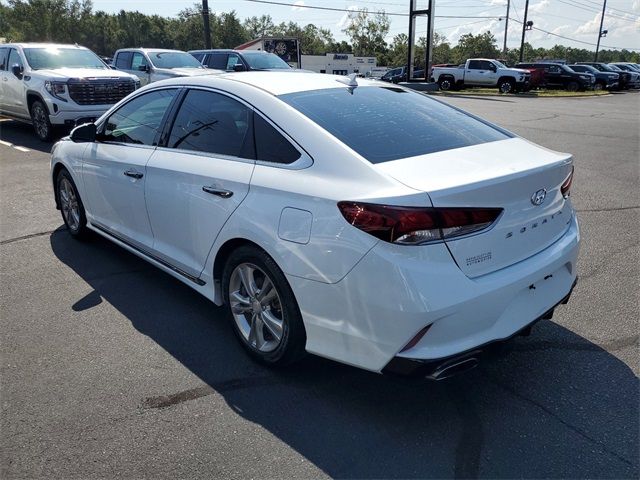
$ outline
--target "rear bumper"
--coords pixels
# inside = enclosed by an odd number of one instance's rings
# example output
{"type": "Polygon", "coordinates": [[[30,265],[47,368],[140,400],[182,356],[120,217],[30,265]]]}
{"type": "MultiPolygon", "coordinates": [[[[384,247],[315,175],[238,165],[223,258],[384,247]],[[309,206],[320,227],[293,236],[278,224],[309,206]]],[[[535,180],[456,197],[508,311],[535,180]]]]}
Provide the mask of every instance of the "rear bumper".
{"type": "Polygon", "coordinates": [[[563,299],[542,315],[530,323],[508,337],[503,339],[494,340],[470,350],[451,356],[438,359],[425,360],[408,358],[396,356],[383,368],[382,373],[384,374],[437,379],[437,372],[442,371],[445,366],[456,364],[467,359],[472,359],[479,360],[490,347],[507,342],[513,338],[520,335],[528,335],[532,326],[541,320],[547,320],[552,318],[555,308],[562,304],[567,304],[577,283],[577,278],[576,278],[569,292],[563,299]]]}
{"type": "Polygon", "coordinates": [[[396,357],[421,363],[445,359],[512,336],[544,316],[569,294],[576,279],[576,266],[580,237],[578,224],[574,214],[563,237],[542,251],[516,264],[476,278],[469,278],[458,268],[445,245],[438,244],[421,247],[407,247],[380,242],[338,283],[328,284],[289,276],[289,281],[298,301],[307,333],[307,351],[369,370],[380,372],[396,357]],[[410,348],[402,350],[413,338],[429,325],[427,333],[410,348]]]}

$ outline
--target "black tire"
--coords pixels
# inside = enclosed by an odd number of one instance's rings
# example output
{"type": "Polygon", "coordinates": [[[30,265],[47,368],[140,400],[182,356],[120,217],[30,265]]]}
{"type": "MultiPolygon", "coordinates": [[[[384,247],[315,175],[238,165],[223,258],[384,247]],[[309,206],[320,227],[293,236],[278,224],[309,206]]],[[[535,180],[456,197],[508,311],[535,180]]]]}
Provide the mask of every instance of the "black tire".
{"type": "Polygon", "coordinates": [[[504,79],[504,78],[499,80],[497,87],[498,87],[499,93],[503,94],[514,93],[515,91],[515,82],[511,79],[504,79]]]}
{"type": "Polygon", "coordinates": [[[566,90],[572,92],[577,92],[580,88],[580,84],[579,86],[578,82],[572,81],[568,83],[566,87],[566,90]]]}
{"type": "Polygon", "coordinates": [[[448,77],[441,77],[438,81],[438,85],[441,91],[448,91],[454,88],[454,83],[452,79],[448,77]]]}
{"type": "Polygon", "coordinates": [[[70,235],[75,239],[82,240],[88,238],[90,232],[86,225],[86,215],[84,207],[76,186],[71,176],[67,170],[62,168],[57,175],[55,184],[56,188],[55,194],[61,213],[64,222],[70,235]],[[75,208],[75,213],[71,210],[75,208]],[[68,195],[71,191],[72,196],[68,195]]]}
{"type": "Polygon", "coordinates": [[[240,247],[231,253],[226,262],[222,277],[222,291],[226,312],[233,329],[243,346],[253,359],[270,366],[285,366],[300,360],[305,354],[306,334],[300,311],[293,292],[283,273],[272,258],[262,250],[256,247],[247,245],[240,247]],[[254,334],[255,344],[252,340],[253,316],[257,309],[255,304],[266,282],[262,275],[270,280],[277,294],[277,304],[262,308],[263,312],[256,314],[260,316],[267,307],[269,313],[278,317],[282,324],[280,339],[273,335],[264,321],[260,321],[261,336],[264,342],[267,335],[272,336],[269,341],[277,343],[271,351],[264,351],[259,348],[257,338],[254,334]],[[254,268],[254,284],[258,294],[252,295],[241,286],[236,290],[237,272],[245,267],[254,268]],[[233,312],[232,303],[238,308],[242,308],[243,303],[233,302],[230,296],[230,290],[248,299],[247,305],[253,304],[254,311],[233,312]],[[245,331],[248,324],[249,332],[245,331]]]}
{"type": "Polygon", "coordinates": [[[35,100],[31,106],[30,113],[33,126],[37,137],[44,142],[48,142],[52,140],[53,136],[53,127],[49,120],[47,107],[39,100],[35,100]]]}
{"type": "Polygon", "coordinates": [[[594,90],[596,91],[600,91],[605,89],[606,87],[606,83],[601,81],[599,81],[594,84],[594,90]]]}

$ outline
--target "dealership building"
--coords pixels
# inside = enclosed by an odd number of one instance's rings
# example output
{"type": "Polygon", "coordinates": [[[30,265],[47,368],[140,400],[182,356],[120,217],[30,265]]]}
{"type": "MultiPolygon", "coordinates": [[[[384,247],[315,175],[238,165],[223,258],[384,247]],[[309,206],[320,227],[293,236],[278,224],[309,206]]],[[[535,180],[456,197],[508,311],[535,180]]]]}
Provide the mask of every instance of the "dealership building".
{"type": "Polygon", "coordinates": [[[340,75],[348,75],[353,73],[365,75],[377,66],[376,61],[376,57],[358,57],[352,54],[342,54],[328,53],[324,55],[302,55],[301,68],[319,73],[326,73],[340,75]]]}

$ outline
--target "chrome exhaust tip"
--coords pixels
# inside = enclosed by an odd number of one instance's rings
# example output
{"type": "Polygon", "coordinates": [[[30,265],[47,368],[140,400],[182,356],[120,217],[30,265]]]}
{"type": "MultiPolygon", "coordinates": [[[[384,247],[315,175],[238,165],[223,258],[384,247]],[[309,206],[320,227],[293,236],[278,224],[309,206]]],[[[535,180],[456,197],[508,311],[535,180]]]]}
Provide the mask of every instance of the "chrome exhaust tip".
{"type": "MultiPolygon", "coordinates": [[[[479,365],[479,359],[475,356],[466,356],[463,358],[456,358],[442,364],[435,368],[433,372],[426,377],[426,379],[437,381],[443,380],[468,371],[479,365]]],[[[472,353],[475,355],[481,353],[478,351],[472,353]]]]}

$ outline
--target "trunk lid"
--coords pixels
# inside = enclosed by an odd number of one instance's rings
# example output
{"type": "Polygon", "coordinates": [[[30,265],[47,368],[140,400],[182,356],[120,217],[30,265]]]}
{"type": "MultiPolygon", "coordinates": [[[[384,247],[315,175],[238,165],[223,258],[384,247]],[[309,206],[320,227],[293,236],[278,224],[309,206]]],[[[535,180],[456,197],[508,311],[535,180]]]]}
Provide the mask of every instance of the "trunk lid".
{"type": "Polygon", "coordinates": [[[477,234],[445,241],[460,270],[470,277],[477,277],[511,265],[534,255],[558,240],[566,231],[573,213],[570,201],[564,199],[560,187],[569,175],[572,167],[572,156],[545,149],[520,138],[512,138],[507,140],[488,143],[378,164],[377,168],[410,187],[428,192],[434,207],[493,207],[505,209],[502,214],[490,229],[477,234]],[[532,199],[536,196],[545,198],[536,205],[532,199]]]}

